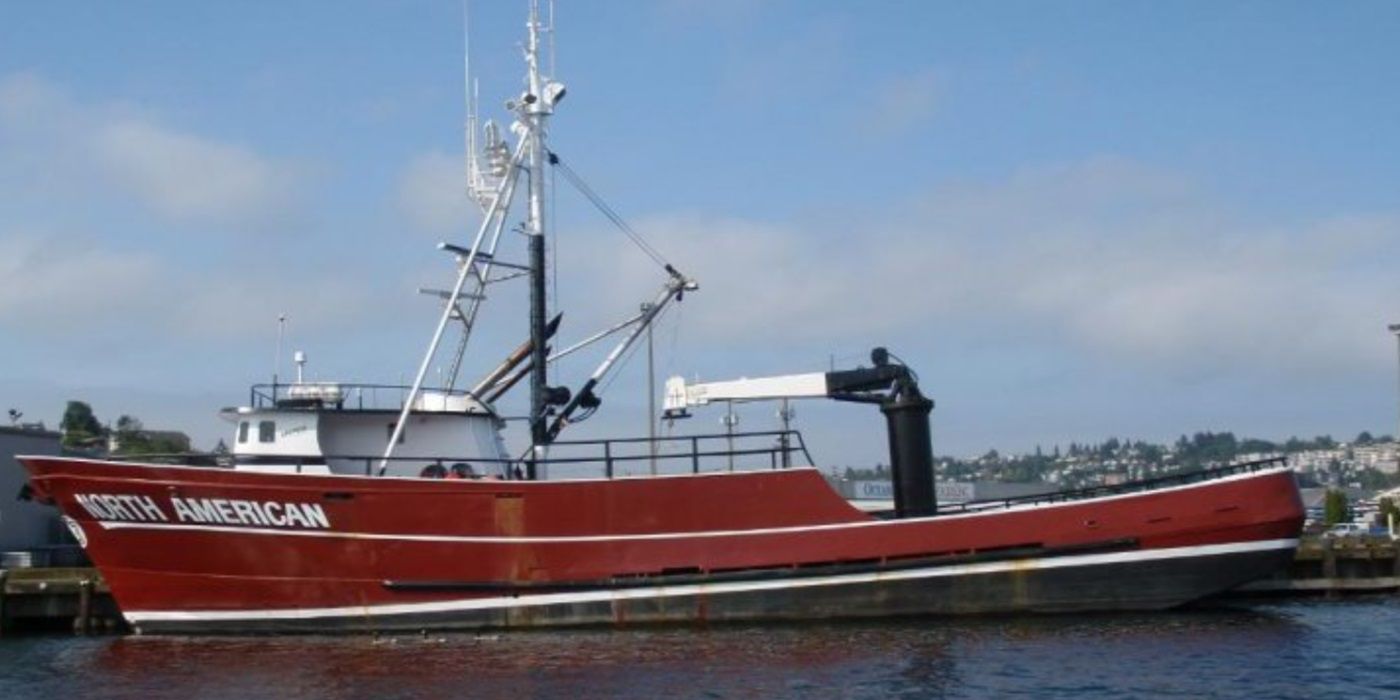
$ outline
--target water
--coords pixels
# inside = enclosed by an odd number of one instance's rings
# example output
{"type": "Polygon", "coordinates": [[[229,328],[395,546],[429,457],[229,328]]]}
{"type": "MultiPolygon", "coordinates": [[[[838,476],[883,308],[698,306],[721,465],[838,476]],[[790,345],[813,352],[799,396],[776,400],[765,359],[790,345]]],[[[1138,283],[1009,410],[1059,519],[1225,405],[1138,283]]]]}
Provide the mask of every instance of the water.
{"type": "Polygon", "coordinates": [[[412,636],[378,640],[362,637],[209,638],[36,637],[0,639],[0,698],[307,698],[569,698],[920,698],[1008,696],[1110,698],[1138,696],[1275,698],[1400,697],[1400,596],[1336,601],[1305,601],[1229,606],[1162,614],[980,619],[933,619],[793,625],[412,636]]]}

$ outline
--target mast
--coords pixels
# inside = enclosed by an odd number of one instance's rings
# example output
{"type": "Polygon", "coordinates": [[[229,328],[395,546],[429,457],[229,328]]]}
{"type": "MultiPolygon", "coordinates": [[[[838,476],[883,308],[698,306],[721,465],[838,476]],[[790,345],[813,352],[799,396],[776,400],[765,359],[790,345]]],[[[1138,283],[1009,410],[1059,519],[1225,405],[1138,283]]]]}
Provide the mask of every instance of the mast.
{"type": "Polygon", "coordinates": [[[528,71],[528,91],[521,106],[521,115],[527,128],[528,156],[528,215],[526,232],[529,237],[529,316],[531,348],[530,407],[531,452],[527,465],[528,478],[533,479],[537,476],[536,464],[549,440],[546,421],[548,406],[546,327],[547,321],[545,234],[545,126],[551,110],[550,100],[544,99],[544,82],[540,70],[540,35],[541,31],[538,0],[531,0],[526,51],[528,71]]]}
{"type": "MultiPolygon", "coordinates": [[[[586,419],[601,403],[594,389],[668,303],[681,300],[685,292],[698,289],[698,285],[671,266],[546,147],[547,121],[566,93],[566,86],[541,72],[543,55],[547,50],[552,62],[552,2],[549,27],[542,26],[539,0],[530,0],[524,53],[527,69],[525,92],[519,99],[506,101],[506,108],[516,117],[508,131],[519,139],[512,152],[490,119],[482,127],[484,142],[478,151],[476,133],[478,124],[476,84],[471,75],[469,40],[464,41],[464,86],[466,90],[467,191],[483,209],[484,217],[470,248],[443,243],[439,247],[457,256],[458,279],[450,291],[421,290],[446,300],[437,326],[389,437],[378,473],[385,474],[450,320],[458,317],[464,324],[448,387],[455,385],[457,370],[487,285],[518,276],[514,274],[492,279],[490,272],[495,264],[523,270],[529,281],[529,342],[520,359],[510,359],[508,367],[477,386],[490,393],[485,400],[492,403],[528,372],[530,376],[530,447],[524,459],[529,479],[544,478],[539,468],[548,446],[568,423],[586,419]],[[661,294],[634,320],[619,325],[555,355],[560,356],[635,323],[635,327],[609,355],[574,396],[567,388],[548,386],[552,325],[548,317],[546,245],[546,167],[558,166],[569,181],[669,275],[661,294]],[[527,174],[528,208],[522,231],[528,239],[528,261],[524,267],[496,261],[496,249],[522,170],[527,174]],[[511,374],[509,367],[523,363],[524,356],[529,358],[528,367],[511,374]],[[550,47],[544,49],[541,34],[549,31],[550,47]],[[476,292],[464,293],[467,281],[473,280],[476,292]],[[462,299],[470,299],[465,308],[458,305],[462,299]]],[[[468,28],[464,3],[464,34],[468,28]]]]}

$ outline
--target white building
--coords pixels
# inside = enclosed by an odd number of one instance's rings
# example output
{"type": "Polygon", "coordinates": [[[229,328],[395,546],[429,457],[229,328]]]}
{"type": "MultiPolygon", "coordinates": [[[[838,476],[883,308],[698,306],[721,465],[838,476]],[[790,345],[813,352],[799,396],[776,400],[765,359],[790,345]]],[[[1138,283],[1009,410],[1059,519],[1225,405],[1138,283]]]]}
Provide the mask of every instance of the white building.
{"type": "Polygon", "coordinates": [[[1353,447],[1354,460],[1363,468],[1372,468],[1388,474],[1397,473],[1400,469],[1400,445],[1394,442],[1389,442],[1353,447]]]}

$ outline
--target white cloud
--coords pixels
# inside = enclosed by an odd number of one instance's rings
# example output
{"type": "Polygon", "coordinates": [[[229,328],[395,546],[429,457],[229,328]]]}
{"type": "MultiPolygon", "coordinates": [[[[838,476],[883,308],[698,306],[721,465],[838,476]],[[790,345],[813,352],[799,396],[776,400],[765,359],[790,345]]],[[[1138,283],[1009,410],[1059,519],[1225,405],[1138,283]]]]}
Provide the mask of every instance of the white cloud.
{"type": "MultiPolygon", "coordinates": [[[[903,216],[874,211],[860,226],[821,223],[802,231],[791,225],[694,217],[663,217],[640,221],[638,226],[684,270],[700,279],[702,289],[686,309],[692,337],[715,347],[812,341],[831,347],[896,337],[919,344],[972,331],[1041,348],[1069,345],[1074,353],[1174,373],[1237,371],[1254,376],[1383,370],[1392,359],[1382,328],[1400,296],[1400,276],[1376,262],[1400,256],[1400,216],[1343,217],[1278,229],[1241,223],[1209,195],[1178,175],[1111,158],[1096,158],[1074,164],[1023,170],[1000,182],[962,183],[940,187],[906,206],[903,216]]],[[[661,278],[641,257],[590,256],[572,262],[613,283],[593,296],[614,308],[642,294],[661,278]]]]}
{"type": "Polygon", "coordinates": [[[350,283],[331,271],[290,275],[228,270],[201,273],[175,268],[150,253],[116,250],[77,236],[37,236],[0,228],[0,324],[30,336],[83,337],[100,330],[124,329],[145,337],[155,332],[163,338],[225,340],[266,332],[279,313],[288,313],[305,329],[348,328],[375,310],[370,288],[350,283]]]}
{"type": "Polygon", "coordinates": [[[171,256],[151,250],[147,241],[129,235],[163,220],[194,230],[254,231],[289,221],[305,178],[301,166],[247,148],[163,126],[150,116],[122,103],[82,103],[54,84],[30,72],[0,77],[0,155],[0,264],[0,324],[30,336],[80,336],[95,329],[167,334],[178,338],[231,338],[266,327],[279,311],[297,312],[309,327],[337,327],[355,309],[363,310],[369,292],[365,284],[350,284],[338,270],[274,265],[241,270],[219,255],[205,256],[214,267],[173,262],[172,256],[191,261],[210,250],[192,245],[171,256]],[[137,202],[146,213],[132,216],[112,200],[137,202]]]}
{"type": "Polygon", "coordinates": [[[400,176],[397,198],[398,207],[414,225],[432,233],[445,233],[464,230],[477,218],[475,206],[466,194],[464,168],[461,159],[436,151],[415,156],[400,176]]]}
{"type": "Polygon", "coordinates": [[[260,229],[285,220],[293,209],[306,178],[305,169],[292,161],[265,156],[249,148],[164,126],[151,116],[121,103],[81,103],[59,87],[30,72],[0,77],[0,141],[7,155],[0,163],[0,180],[34,192],[48,192],[53,197],[80,197],[80,186],[123,193],[157,216],[180,224],[221,226],[233,229],[260,229]]]}
{"type": "Polygon", "coordinates": [[[296,322],[298,329],[307,333],[367,326],[381,319],[381,306],[373,290],[362,284],[356,284],[332,271],[294,275],[262,274],[239,274],[229,271],[208,279],[183,276],[175,279],[172,300],[165,308],[165,321],[184,335],[202,338],[236,338],[269,333],[278,315],[284,313],[296,322]]]}
{"type": "Polygon", "coordinates": [[[132,299],[155,300],[153,283],[159,278],[161,266],[155,258],[146,254],[98,250],[78,240],[47,239],[8,232],[0,238],[0,321],[27,328],[70,329],[78,334],[95,323],[102,323],[127,310],[132,299]]]}
{"type": "Polygon", "coordinates": [[[150,209],[168,219],[179,222],[252,223],[280,216],[293,205],[298,178],[295,167],[266,158],[248,149],[166,129],[137,119],[126,119],[101,125],[93,136],[95,156],[110,174],[113,182],[137,196],[150,209]]]}

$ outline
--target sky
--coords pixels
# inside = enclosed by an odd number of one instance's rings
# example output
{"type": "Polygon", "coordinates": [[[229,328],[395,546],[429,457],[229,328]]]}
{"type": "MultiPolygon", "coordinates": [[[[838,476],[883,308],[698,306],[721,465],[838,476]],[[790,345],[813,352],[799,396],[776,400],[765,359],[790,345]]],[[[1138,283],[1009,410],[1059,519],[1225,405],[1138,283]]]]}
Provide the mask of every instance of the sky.
{"type": "MultiPolygon", "coordinates": [[[[554,76],[570,87],[551,127],[551,147],[664,255],[702,285],[654,329],[657,373],[711,380],[857,366],[880,344],[910,364],[934,400],[935,453],[962,456],[1124,438],[1161,441],[1215,429],[1268,438],[1397,430],[1397,345],[1385,325],[1400,321],[1400,49],[1400,6],[1392,2],[861,2],[701,0],[558,1],[554,76]]],[[[412,379],[439,311],[416,287],[448,285],[453,267],[436,242],[469,243],[478,219],[463,195],[463,12],[461,2],[0,2],[0,403],[54,426],[67,399],[86,399],[105,422],[130,413],[152,427],[184,430],[206,447],[229,432],[216,410],[247,401],[247,387],[275,372],[278,314],[288,317],[280,372],[290,374],[290,350],[306,350],[312,379],[396,383],[412,379]]],[[[560,180],[554,183],[552,303],[566,313],[561,336],[570,342],[629,314],[660,287],[663,273],[560,180]]],[[[506,122],[502,101],[519,94],[525,0],[478,0],[471,5],[471,51],[485,116],[506,122]]],[[[820,464],[864,465],[886,460],[882,418],[869,407],[805,401],[795,418],[820,464]]],[[[525,286],[498,287],[465,361],[469,378],[484,373],[526,335],[525,286]]],[[[570,429],[577,438],[645,432],[645,364],[635,355],[609,385],[598,417],[570,429]]],[[[559,363],[560,380],[577,387],[606,349],[559,363]]],[[[775,428],[773,405],[740,406],[741,429],[775,428]]],[[[720,431],[720,408],[667,430],[720,431]]],[[[506,254],[524,258],[520,237],[508,237],[506,254]]]]}

